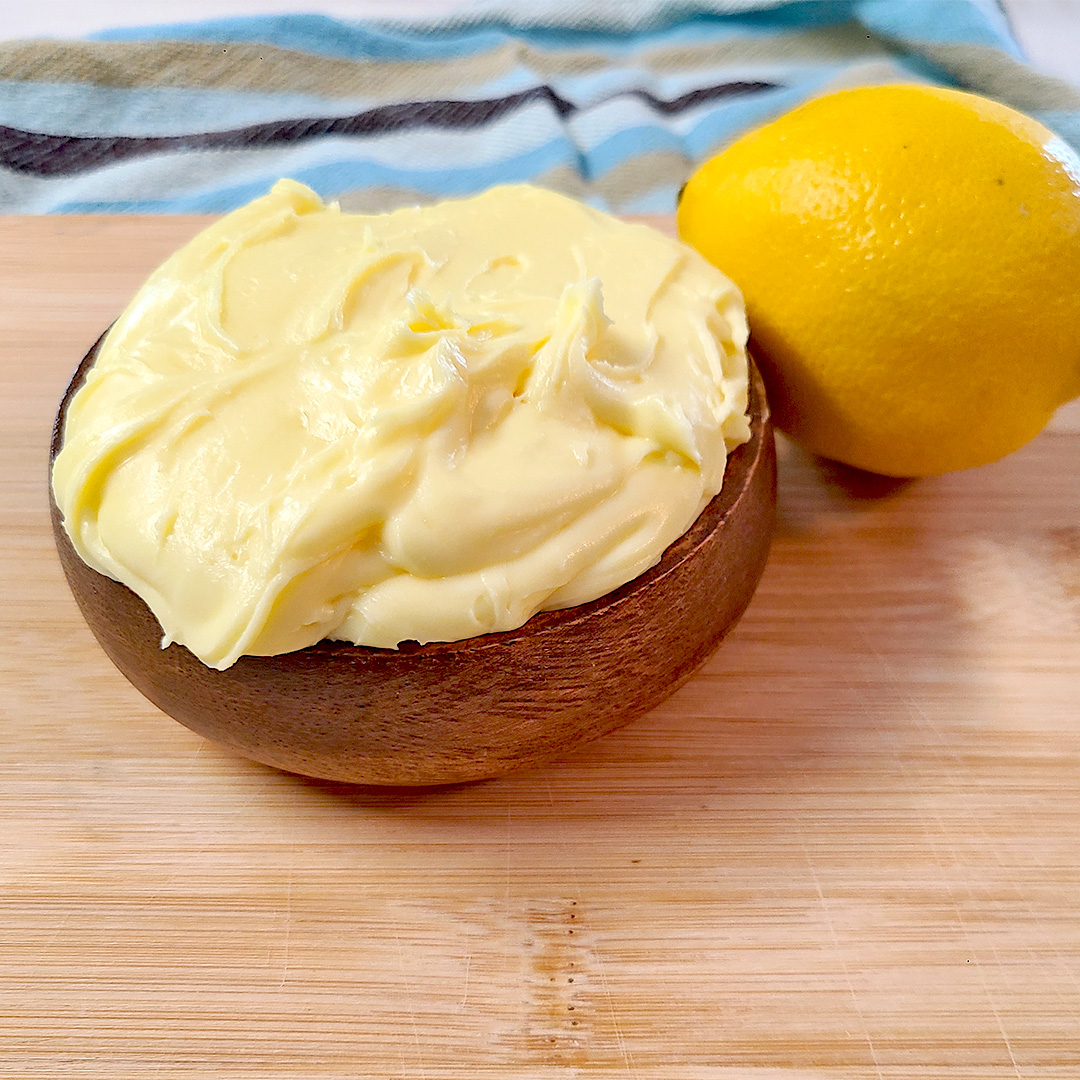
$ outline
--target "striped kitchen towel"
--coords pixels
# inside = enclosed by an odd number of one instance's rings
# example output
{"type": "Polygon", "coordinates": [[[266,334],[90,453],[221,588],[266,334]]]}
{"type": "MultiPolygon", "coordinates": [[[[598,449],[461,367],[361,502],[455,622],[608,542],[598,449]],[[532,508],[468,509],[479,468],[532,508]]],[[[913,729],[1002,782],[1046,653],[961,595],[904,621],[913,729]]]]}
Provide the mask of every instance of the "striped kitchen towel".
{"type": "Polygon", "coordinates": [[[38,40],[0,43],[0,210],[7,213],[227,211],[264,192],[281,176],[294,177],[350,209],[375,210],[474,192],[496,183],[531,180],[616,212],[671,212],[680,186],[694,167],[742,131],[830,88],[886,81],[926,81],[972,89],[1031,113],[1080,148],[1080,90],[1027,68],[1001,11],[991,0],[585,0],[535,3],[486,3],[440,19],[348,23],[314,15],[234,18],[112,32],[82,41],[38,40]]]}

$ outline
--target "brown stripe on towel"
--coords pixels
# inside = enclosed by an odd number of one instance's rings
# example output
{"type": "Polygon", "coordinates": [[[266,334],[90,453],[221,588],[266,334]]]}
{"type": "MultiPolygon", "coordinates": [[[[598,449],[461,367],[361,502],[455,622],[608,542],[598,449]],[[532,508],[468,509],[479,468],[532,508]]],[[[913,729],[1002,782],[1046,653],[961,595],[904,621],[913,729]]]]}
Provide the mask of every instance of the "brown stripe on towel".
{"type": "Polygon", "coordinates": [[[982,93],[1022,111],[1058,110],[1063,111],[1080,110],[1080,91],[1066,80],[1034,71],[1001,51],[986,46],[950,43],[922,43],[919,50],[963,86],[973,91],[982,93]]]}
{"type": "MultiPolygon", "coordinates": [[[[542,79],[587,74],[611,67],[611,57],[587,50],[540,50],[526,44],[510,42],[471,56],[414,61],[359,60],[331,57],[259,43],[164,41],[90,42],[39,39],[0,43],[0,80],[23,82],[86,83],[104,87],[126,89],[167,87],[317,95],[330,99],[356,97],[390,102],[414,97],[437,98],[483,84],[521,67],[542,79]]],[[[759,39],[745,38],[699,45],[683,44],[643,50],[633,56],[633,64],[653,73],[684,72],[727,65],[824,64],[886,58],[912,48],[968,88],[1025,111],[1080,109],[1080,91],[1064,80],[1036,72],[994,47],[968,44],[897,41],[868,32],[853,21],[827,27],[759,39]]]]}
{"type": "MultiPolygon", "coordinates": [[[[19,82],[87,83],[115,89],[184,88],[317,95],[328,99],[363,98],[386,102],[414,98],[449,97],[506,75],[519,68],[535,74],[538,81],[558,77],[584,75],[612,68],[612,57],[585,49],[546,51],[512,41],[475,55],[417,61],[353,60],[253,43],[166,41],[103,42],[32,40],[0,43],[0,80],[19,82]]],[[[731,65],[745,69],[758,65],[803,63],[818,64],[887,56],[892,53],[852,22],[837,26],[761,39],[752,38],[701,44],[682,44],[642,50],[632,55],[632,65],[650,73],[685,73],[731,65]]]]}

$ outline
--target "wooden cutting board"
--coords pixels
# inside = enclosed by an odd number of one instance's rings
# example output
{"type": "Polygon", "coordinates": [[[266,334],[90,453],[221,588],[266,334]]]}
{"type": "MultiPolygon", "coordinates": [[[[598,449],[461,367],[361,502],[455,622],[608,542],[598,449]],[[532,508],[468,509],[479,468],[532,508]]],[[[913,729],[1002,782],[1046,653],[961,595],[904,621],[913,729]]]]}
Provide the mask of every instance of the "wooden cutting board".
{"type": "Polygon", "coordinates": [[[1080,405],[1068,406],[1030,446],[992,467],[913,483],[884,483],[811,460],[781,440],[778,536],[761,586],[741,624],[698,676],[646,719],[544,768],[482,784],[431,790],[375,790],[298,780],[233,757],[156,712],[111,667],[80,620],[54,555],[47,514],[46,457],[51,418],[69,373],[148,271],[203,223],[197,218],[0,219],[0,577],[0,718],[0,1075],[45,1078],[531,1078],[584,1075],[689,1080],[823,1077],[940,1080],[1080,1078],[1080,405]]]}

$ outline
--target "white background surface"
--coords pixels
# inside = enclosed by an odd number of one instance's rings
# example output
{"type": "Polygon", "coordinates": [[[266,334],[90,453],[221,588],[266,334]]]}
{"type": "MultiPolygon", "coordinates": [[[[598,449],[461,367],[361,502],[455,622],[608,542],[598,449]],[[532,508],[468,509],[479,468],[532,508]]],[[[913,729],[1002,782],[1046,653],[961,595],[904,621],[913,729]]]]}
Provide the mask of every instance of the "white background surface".
{"type": "MultiPolygon", "coordinates": [[[[473,0],[160,0],[151,4],[144,0],[0,0],[0,39],[41,36],[76,37],[107,28],[271,12],[320,12],[348,19],[411,15],[432,15],[471,6],[473,0]]],[[[1080,86],[1080,0],[1005,0],[1004,4],[1016,34],[1034,67],[1046,73],[1063,77],[1080,86]]]]}

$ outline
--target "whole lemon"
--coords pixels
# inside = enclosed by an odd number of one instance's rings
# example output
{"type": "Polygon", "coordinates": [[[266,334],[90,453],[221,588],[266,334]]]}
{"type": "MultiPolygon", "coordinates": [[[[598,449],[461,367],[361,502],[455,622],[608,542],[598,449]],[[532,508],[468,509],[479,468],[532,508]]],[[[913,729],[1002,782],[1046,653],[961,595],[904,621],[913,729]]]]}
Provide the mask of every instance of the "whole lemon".
{"type": "Polygon", "coordinates": [[[995,102],[961,92],[921,86],[893,85],[848,90],[817,98],[740,139],[695,172],[684,190],[678,211],[679,234],[733,279],[745,294],[751,334],[763,371],[776,424],[813,452],[870,471],[898,477],[934,474],[995,461],[1036,436],[1059,405],[1080,393],[1080,161],[1063,141],[1034,120],[995,102]]]}

